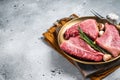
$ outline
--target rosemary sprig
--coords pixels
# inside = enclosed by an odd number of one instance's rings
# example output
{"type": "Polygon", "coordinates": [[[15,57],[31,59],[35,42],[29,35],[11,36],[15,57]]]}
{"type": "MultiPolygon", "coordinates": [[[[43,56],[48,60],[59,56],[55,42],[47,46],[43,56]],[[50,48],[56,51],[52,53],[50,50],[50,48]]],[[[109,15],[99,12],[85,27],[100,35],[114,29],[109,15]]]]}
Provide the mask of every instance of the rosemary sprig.
{"type": "Polygon", "coordinates": [[[88,44],[94,49],[98,51],[103,53],[107,53],[107,52],[97,45],[84,33],[80,27],[78,27],[80,37],[88,44]]]}

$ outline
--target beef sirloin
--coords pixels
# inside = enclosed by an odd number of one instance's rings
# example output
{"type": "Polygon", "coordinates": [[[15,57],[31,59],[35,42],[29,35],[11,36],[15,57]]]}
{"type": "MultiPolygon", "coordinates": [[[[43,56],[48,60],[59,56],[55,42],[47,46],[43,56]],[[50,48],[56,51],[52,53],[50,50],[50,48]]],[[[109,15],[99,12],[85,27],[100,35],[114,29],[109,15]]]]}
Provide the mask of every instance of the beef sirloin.
{"type": "Polygon", "coordinates": [[[79,26],[83,31],[84,32],[88,35],[88,36],[94,40],[98,37],[98,29],[96,20],[92,19],[88,19],[86,20],[85,20],[72,26],[68,29],[66,31],[64,37],[65,35],[65,39],[69,39],[70,37],[74,37],[79,35],[78,28],[79,26]]]}
{"type": "Polygon", "coordinates": [[[64,41],[60,46],[60,48],[66,52],[67,53],[71,55],[73,55],[79,58],[81,58],[85,60],[100,61],[102,61],[103,57],[103,53],[95,51],[95,50],[88,45],[85,41],[80,38],[80,36],[75,36],[77,37],[70,37],[69,40],[64,41]]]}
{"type": "Polygon", "coordinates": [[[107,23],[105,24],[105,28],[106,28],[104,33],[101,37],[97,38],[97,41],[96,39],[97,44],[109,52],[115,57],[117,57],[120,53],[120,36],[118,30],[115,28],[116,27],[107,23]]]}

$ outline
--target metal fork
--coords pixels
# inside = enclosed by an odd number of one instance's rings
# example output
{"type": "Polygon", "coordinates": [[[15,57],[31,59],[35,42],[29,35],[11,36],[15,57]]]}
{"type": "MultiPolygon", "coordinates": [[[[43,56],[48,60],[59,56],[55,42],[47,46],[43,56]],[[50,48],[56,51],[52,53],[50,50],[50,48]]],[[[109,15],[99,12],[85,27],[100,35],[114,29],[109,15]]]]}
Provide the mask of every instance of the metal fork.
{"type": "Polygon", "coordinates": [[[91,13],[92,13],[98,18],[102,20],[105,20],[109,22],[110,23],[115,25],[115,23],[114,23],[108,19],[104,17],[98,13],[94,10],[92,8],[91,13]]]}
{"type": "Polygon", "coordinates": [[[116,26],[116,27],[120,32],[120,25],[119,25],[111,20],[108,19],[102,16],[98,13],[92,9],[91,11],[90,9],[91,13],[92,13],[98,18],[102,20],[105,20],[112,24],[116,26]]]}

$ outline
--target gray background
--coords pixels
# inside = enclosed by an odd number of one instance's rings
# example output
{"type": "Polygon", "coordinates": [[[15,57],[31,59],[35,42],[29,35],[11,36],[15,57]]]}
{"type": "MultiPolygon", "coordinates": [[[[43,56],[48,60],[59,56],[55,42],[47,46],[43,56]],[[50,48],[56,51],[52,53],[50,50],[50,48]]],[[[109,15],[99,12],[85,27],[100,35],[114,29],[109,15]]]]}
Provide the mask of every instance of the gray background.
{"type": "MultiPolygon", "coordinates": [[[[93,15],[90,13],[90,9],[93,9],[97,11],[102,15],[104,16],[109,13],[114,12],[119,15],[120,15],[120,9],[119,4],[120,6],[120,0],[0,0],[0,80],[83,80],[81,73],[70,63],[64,58],[60,55],[54,50],[45,43],[44,42],[41,38],[42,37],[42,33],[46,31],[52,24],[54,22],[58,19],[61,18],[66,17],[74,13],[78,14],[78,15],[82,16],[93,15]]],[[[110,75],[106,78],[103,80],[120,80],[120,78],[118,74],[120,74],[120,69],[119,69],[110,75]]]]}

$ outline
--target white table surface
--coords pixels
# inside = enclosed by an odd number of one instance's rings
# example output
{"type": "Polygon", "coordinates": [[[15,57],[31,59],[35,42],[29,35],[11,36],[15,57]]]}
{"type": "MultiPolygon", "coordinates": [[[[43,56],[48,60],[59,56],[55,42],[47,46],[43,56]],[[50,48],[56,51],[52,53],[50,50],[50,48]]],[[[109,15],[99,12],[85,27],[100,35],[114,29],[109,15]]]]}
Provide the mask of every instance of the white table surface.
{"type": "MultiPolygon", "coordinates": [[[[42,37],[42,33],[46,31],[57,19],[69,16],[73,13],[75,13],[81,16],[86,16],[93,15],[90,13],[90,9],[93,9],[97,11],[102,15],[104,16],[109,13],[114,12],[119,15],[120,15],[120,0],[0,0],[0,80],[84,80],[82,77],[81,73],[70,63],[64,58],[60,55],[54,50],[45,43],[44,42],[41,38],[42,37]]],[[[103,80],[120,80],[120,69],[119,69],[113,73],[103,80]]]]}

